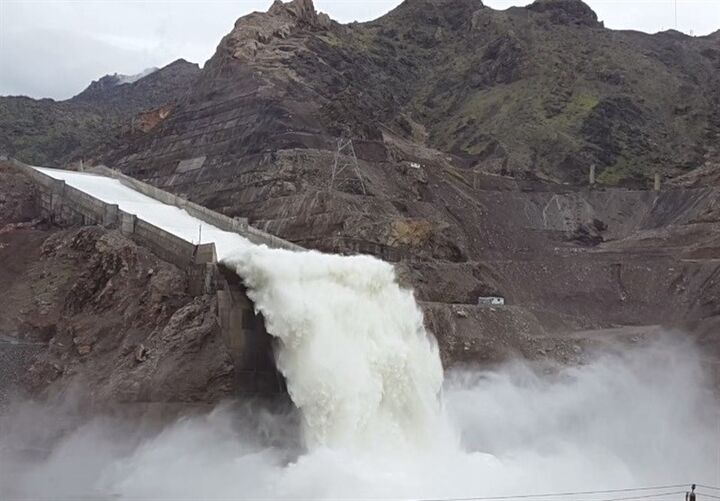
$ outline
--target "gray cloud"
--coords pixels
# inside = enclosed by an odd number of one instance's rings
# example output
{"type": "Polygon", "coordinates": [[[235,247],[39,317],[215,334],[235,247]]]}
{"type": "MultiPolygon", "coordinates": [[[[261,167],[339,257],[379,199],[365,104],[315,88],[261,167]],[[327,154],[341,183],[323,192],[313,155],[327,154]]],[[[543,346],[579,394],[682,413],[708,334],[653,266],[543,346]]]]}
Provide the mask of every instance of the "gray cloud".
{"type": "Polygon", "coordinates": [[[93,79],[103,74],[126,71],[133,72],[139,67],[152,65],[156,59],[151,52],[143,50],[130,50],[83,35],[62,30],[42,29],[31,29],[3,34],[3,40],[12,50],[0,50],[0,66],[2,73],[0,80],[0,94],[26,94],[36,97],[50,96],[63,98],[74,95],[93,79]]]}
{"type": "MultiPolygon", "coordinates": [[[[39,97],[68,98],[82,90],[90,81],[109,73],[135,74],[150,66],[162,66],[180,57],[202,64],[212,55],[218,42],[231,28],[238,17],[255,10],[266,10],[272,0],[158,0],[148,1],[126,0],[0,0],[0,95],[21,94],[39,97]]],[[[675,27],[675,0],[586,0],[608,27],[616,29],[633,29],[652,32],[675,27]]],[[[703,35],[720,28],[720,0],[677,0],[678,30],[703,35]]],[[[395,7],[401,0],[315,0],[316,7],[341,22],[364,21],[376,18],[395,7]]],[[[530,0],[484,0],[485,5],[501,9],[514,5],[527,5],[530,0]]]]}

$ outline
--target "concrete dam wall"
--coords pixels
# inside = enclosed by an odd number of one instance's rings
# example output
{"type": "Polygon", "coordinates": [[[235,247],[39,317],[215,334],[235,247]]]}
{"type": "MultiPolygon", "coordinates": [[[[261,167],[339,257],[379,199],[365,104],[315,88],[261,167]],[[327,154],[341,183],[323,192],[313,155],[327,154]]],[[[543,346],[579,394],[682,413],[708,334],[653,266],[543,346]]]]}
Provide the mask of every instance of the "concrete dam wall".
{"type": "MultiPolygon", "coordinates": [[[[42,171],[14,159],[8,159],[9,163],[29,177],[40,190],[42,214],[52,222],[61,226],[84,225],[98,225],[120,231],[139,244],[148,248],[159,257],[185,271],[188,277],[188,292],[192,295],[213,294],[217,295],[218,319],[223,339],[232,358],[235,368],[237,394],[266,394],[285,392],[284,380],[275,367],[272,345],[273,339],[266,331],[262,315],[257,313],[240,278],[234,273],[218,264],[215,243],[195,244],[120,208],[117,204],[108,203],[42,171]]],[[[192,216],[214,227],[237,234],[256,244],[264,244],[269,247],[302,250],[301,247],[249,226],[245,219],[227,217],[149,185],[123,175],[106,167],[93,167],[88,173],[114,179],[131,189],[164,204],[180,208],[192,216]]]]}

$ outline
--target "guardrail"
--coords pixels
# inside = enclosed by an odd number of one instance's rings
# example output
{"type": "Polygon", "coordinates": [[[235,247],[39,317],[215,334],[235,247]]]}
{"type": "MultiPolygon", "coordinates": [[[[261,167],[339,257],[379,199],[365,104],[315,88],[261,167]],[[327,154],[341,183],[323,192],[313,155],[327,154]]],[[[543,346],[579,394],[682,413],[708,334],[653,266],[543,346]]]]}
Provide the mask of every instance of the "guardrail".
{"type": "Polygon", "coordinates": [[[222,230],[239,234],[256,244],[264,244],[270,247],[299,251],[307,250],[298,245],[256,228],[249,225],[247,218],[232,218],[211,210],[198,204],[126,175],[116,170],[101,165],[92,167],[86,171],[110,177],[118,180],[125,185],[147,196],[166,204],[175,206],[185,210],[190,215],[222,230]]]}
{"type": "Polygon", "coordinates": [[[30,177],[39,187],[42,213],[51,221],[64,225],[99,225],[109,228],[116,228],[142,245],[146,246],[162,259],[171,263],[188,272],[189,281],[188,288],[191,295],[198,295],[209,291],[213,287],[212,272],[206,265],[216,263],[215,244],[196,245],[145,221],[132,214],[120,210],[118,205],[107,203],[91,195],[69,185],[64,180],[59,180],[15,159],[10,158],[6,161],[30,177]]]}

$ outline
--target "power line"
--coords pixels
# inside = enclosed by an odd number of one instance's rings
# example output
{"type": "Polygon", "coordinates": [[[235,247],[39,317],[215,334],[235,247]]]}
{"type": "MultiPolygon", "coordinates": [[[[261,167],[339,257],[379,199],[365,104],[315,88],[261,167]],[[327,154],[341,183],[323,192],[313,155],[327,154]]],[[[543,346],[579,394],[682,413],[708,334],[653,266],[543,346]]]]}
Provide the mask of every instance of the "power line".
{"type": "Polygon", "coordinates": [[[720,499],[720,496],[718,496],[710,494],[703,492],[696,491],[697,495],[703,497],[707,497],[715,499],[720,499]]]}
{"type": "MultiPolygon", "coordinates": [[[[629,492],[635,492],[655,490],[663,490],[673,488],[687,487],[689,484],[676,484],[674,485],[617,489],[590,491],[584,491],[553,493],[537,494],[530,494],[499,496],[475,497],[443,498],[437,498],[423,499],[419,501],[496,501],[535,498],[550,498],[571,496],[588,495],[607,494],[629,492]]],[[[593,500],[594,501],[621,501],[639,499],[644,499],[659,496],[676,495],[685,493],[685,491],[663,493],[659,492],[640,496],[635,496],[593,500]]]]}
{"type": "Polygon", "coordinates": [[[599,500],[593,500],[596,501],[614,501],[631,500],[644,499],[656,497],[662,497],[672,495],[678,495],[685,494],[687,491],[676,491],[678,492],[655,493],[647,495],[630,497],[624,497],[614,498],[599,500]]]}
{"type": "Polygon", "coordinates": [[[720,487],[711,486],[702,484],[696,484],[697,487],[700,487],[708,489],[720,491],[720,487]]]}

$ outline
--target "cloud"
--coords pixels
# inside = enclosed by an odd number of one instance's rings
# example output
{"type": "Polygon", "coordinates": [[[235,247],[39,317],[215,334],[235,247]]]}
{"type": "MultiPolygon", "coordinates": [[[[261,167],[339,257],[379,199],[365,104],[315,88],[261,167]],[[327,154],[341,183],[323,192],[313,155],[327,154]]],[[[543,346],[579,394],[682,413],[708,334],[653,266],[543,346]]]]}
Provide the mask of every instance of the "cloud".
{"type": "Polygon", "coordinates": [[[0,49],[0,67],[2,71],[0,82],[0,95],[29,95],[33,97],[50,96],[61,99],[71,97],[88,85],[90,81],[108,73],[123,72],[133,73],[138,65],[148,67],[154,60],[154,55],[150,51],[126,49],[86,36],[66,31],[41,29],[37,30],[12,31],[3,35],[3,40],[12,50],[0,49]]]}
{"type": "Polygon", "coordinates": [[[250,10],[267,8],[266,1],[245,1],[173,2],[161,0],[150,2],[106,1],[86,0],[81,3],[63,0],[48,2],[33,1],[1,0],[0,5],[0,95],[22,94],[37,98],[46,97],[64,99],[81,92],[90,82],[110,73],[135,74],[148,67],[165,65],[179,58],[202,63],[212,55],[219,40],[232,29],[235,19],[250,10]]]}

